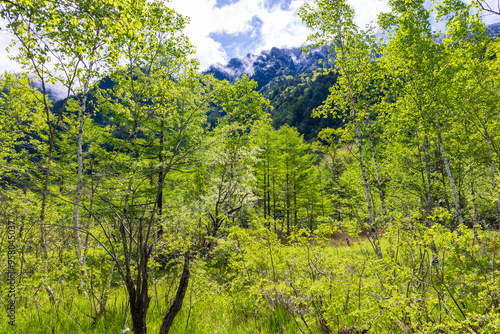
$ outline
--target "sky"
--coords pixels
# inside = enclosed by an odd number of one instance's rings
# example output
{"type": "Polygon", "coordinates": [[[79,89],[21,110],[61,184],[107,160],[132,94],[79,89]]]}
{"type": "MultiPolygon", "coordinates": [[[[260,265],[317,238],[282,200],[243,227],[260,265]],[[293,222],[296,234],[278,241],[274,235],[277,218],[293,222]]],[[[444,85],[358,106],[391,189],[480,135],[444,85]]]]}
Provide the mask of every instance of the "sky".
{"type": "MultiPolygon", "coordinates": [[[[249,53],[258,54],[264,50],[268,50],[272,48],[297,47],[303,45],[310,32],[297,15],[299,9],[307,0],[166,0],[167,4],[181,14],[190,18],[190,22],[184,32],[196,48],[195,58],[199,60],[201,70],[205,70],[212,64],[219,63],[223,64],[235,57],[244,57],[249,53]]],[[[357,23],[363,26],[371,21],[376,21],[376,14],[387,9],[387,0],[348,0],[357,13],[357,23]]],[[[21,67],[13,61],[8,59],[6,48],[10,43],[12,38],[5,29],[0,29],[0,73],[6,71],[20,71],[21,67]]]]}

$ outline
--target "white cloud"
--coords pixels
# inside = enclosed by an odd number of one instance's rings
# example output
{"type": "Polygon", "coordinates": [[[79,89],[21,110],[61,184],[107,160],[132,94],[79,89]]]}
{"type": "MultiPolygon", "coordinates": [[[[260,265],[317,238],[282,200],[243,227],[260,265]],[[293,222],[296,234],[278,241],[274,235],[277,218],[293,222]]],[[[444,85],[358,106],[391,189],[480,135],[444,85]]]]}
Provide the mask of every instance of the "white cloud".
{"type": "Polygon", "coordinates": [[[360,0],[349,0],[350,5],[353,7],[356,13],[356,24],[361,28],[365,28],[365,25],[377,21],[377,15],[381,12],[385,12],[390,11],[386,0],[372,0],[368,1],[360,0]]]}
{"type": "Polygon", "coordinates": [[[281,10],[280,6],[275,6],[271,12],[265,8],[263,0],[241,0],[236,3],[220,8],[215,7],[216,0],[173,0],[170,4],[178,13],[191,17],[191,22],[185,30],[186,34],[197,48],[196,57],[200,60],[202,70],[214,63],[228,61],[228,57],[221,45],[209,37],[209,33],[220,33],[235,34],[248,32],[253,28],[250,24],[253,17],[257,17],[263,21],[261,33],[263,40],[257,50],[240,50],[240,57],[249,52],[256,53],[274,46],[278,47],[295,46],[302,44],[309,32],[296,14],[297,10],[306,1],[302,0],[293,0],[289,11],[281,10]]]}
{"type": "MultiPolygon", "coordinates": [[[[0,72],[2,73],[6,71],[16,72],[21,70],[21,67],[14,61],[9,58],[9,54],[7,51],[7,47],[11,44],[12,40],[12,35],[4,29],[0,29],[0,60],[1,58],[0,67],[0,72]]],[[[11,51],[15,52],[16,48],[14,46],[11,51]]]]}
{"type": "MultiPolygon", "coordinates": [[[[23,71],[23,69],[18,63],[13,60],[9,59],[9,55],[17,53],[18,48],[15,46],[10,47],[10,52],[7,51],[7,48],[11,45],[13,38],[12,34],[11,34],[4,29],[0,30],[0,73],[9,72],[14,73],[18,73],[23,71]]],[[[67,93],[64,89],[61,84],[56,84],[46,83],[48,89],[54,98],[61,99],[65,98],[67,93]]],[[[40,89],[40,85],[35,83],[34,85],[40,89]]],[[[30,77],[32,79],[35,77],[31,74],[30,77]]]]}
{"type": "MultiPolygon", "coordinates": [[[[280,5],[274,6],[271,10],[265,4],[266,0],[240,0],[235,3],[220,8],[216,8],[216,0],[171,0],[167,5],[173,8],[182,15],[189,16],[191,21],[185,30],[185,33],[196,47],[195,57],[199,59],[201,69],[205,69],[209,66],[218,62],[223,63],[229,60],[226,52],[220,43],[209,37],[210,33],[224,33],[233,35],[251,32],[253,28],[251,24],[253,18],[257,17],[262,21],[260,39],[257,44],[246,43],[247,46],[235,46],[234,50],[242,57],[250,52],[255,54],[273,47],[289,47],[302,45],[305,41],[310,32],[297,15],[298,10],[304,3],[314,0],[291,0],[289,10],[282,10],[280,5]],[[246,49],[251,46],[255,49],[246,49]]],[[[357,24],[362,28],[371,21],[376,21],[378,12],[388,11],[387,0],[348,0],[349,4],[354,8],[357,14],[356,19],[357,24]]],[[[0,33],[0,71],[8,70],[15,71],[20,69],[18,65],[8,59],[5,49],[11,39],[3,29],[0,33]]],[[[487,22],[492,23],[491,16],[486,18],[487,22]]]]}
{"type": "MultiPolygon", "coordinates": [[[[253,28],[250,24],[253,17],[257,17],[263,21],[261,33],[262,39],[256,49],[250,50],[240,50],[239,56],[243,57],[249,52],[256,53],[276,47],[289,47],[303,45],[310,31],[297,15],[299,9],[307,0],[292,0],[289,10],[282,10],[280,5],[274,6],[270,11],[264,4],[264,0],[241,0],[236,3],[219,8],[216,7],[216,0],[172,0],[169,5],[182,15],[188,16],[192,19],[185,32],[197,49],[195,56],[200,61],[201,69],[206,69],[209,65],[219,62],[229,61],[227,54],[220,44],[209,37],[209,33],[220,33],[235,34],[248,32],[253,28]]],[[[362,27],[371,21],[376,21],[378,12],[387,10],[387,0],[351,0],[350,3],[357,12],[357,23],[362,27]]]]}

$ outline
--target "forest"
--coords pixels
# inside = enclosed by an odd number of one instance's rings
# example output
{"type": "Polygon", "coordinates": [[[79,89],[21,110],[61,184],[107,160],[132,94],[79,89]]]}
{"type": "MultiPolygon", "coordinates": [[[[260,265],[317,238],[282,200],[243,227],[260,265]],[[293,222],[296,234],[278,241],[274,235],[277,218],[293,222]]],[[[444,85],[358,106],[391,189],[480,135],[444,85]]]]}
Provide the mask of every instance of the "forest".
{"type": "Polygon", "coordinates": [[[276,83],[267,96],[277,103],[274,108],[246,75],[232,82],[200,73],[193,46],[183,32],[189,20],[160,0],[0,0],[0,14],[13,40],[10,55],[24,71],[0,73],[0,333],[352,333],[500,333],[500,186],[500,38],[489,36],[481,15],[500,15],[484,1],[440,0],[388,0],[390,11],[379,14],[376,24],[358,28],[353,9],[346,0],[317,0],[304,3],[297,14],[312,31],[303,52],[326,45],[334,65],[276,83]],[[316,106],[310,123],[290,118],[310,106],[316,106]],[[64,99],[55,99],[49,88],[56,85],[64,90],[64,99]],[[306,124],[306,131],[287,124],[306,124]],[[321,85],[312,91],[310,83],[318,81],[321,85]]]}

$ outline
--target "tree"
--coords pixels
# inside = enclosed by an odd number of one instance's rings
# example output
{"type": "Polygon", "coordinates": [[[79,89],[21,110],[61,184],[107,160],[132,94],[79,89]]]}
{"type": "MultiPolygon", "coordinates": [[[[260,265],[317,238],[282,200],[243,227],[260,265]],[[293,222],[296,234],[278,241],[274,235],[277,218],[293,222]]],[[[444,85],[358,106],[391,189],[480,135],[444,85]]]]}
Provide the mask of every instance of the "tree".
{"type": "Polygon", "coordinates": [[[346,129],[340,128],[339,129],[325,128],[319,134],[318,141],[313,144],[314,150],[321,152],[322,158],[322,164],[319,166],[324,170],[326,175],[323,187],[323,191],[326,196],[329,208],[326,212],[330,214],[330,219],[335,219],[341,221],[345,218],[354,219],[357,208],[362,204],[362,200],[359,195],[354,184],[348,178],[347,172],[354,164],[351,151],[352,141],[352,136],[349,136],[346,129]]]}
{"type": "Polygon", "coordinates": [[[291,232],[291,223],[292,217],[295,226],[299,226],[299,210],[305,206],[301,203],[305,196],[304,190],[307,186],[306,180],[313,171],[312,165],[313,155],[307,151],[311,150],[309,144],[304,143],[303,136],[299,134],[296,128],[286,125],[277,130],[278,138],[278,151],[280,155],[279,170],[281,181],[281,191],[283,195],[283,202],[282,207],[286,216],[286,232],[289,236],[291,232]]]}
{"type": "Polygon", "coordinates": [[[396,91],[398,108],[394,110],[392,122],[400,127],[411,125],[420,161],[425,164],[427,191],[427,216],[431,216],[433,209],[440,205],[436,197],[438,175],[442,174],[442,187],[443,193],[440,197],[448,203],[447,187],[450,191],[459,226],[464,222],[464,203],[461,190],[463,170],[461,152],[454,147],[466,147],[470,141],[462,135],[467,132],[458,130],[463,118],[463,107],[459,103],[464,97],[464,78],[468,75],[464,68],[464,59],[475,59],[482,53],[485,30],[480,18],[476,15],[470,16],[470,7],[459,1],[435,3],[438,20],[446,24],[446,35],[441,42],[436,41],[442,32],[432,30],[430,11],[426,9],[422,1],[407,2],[391,1],[392,13],[380,14],[379,21],[383,29],[390,33],[390,41],[384,51],[389,70],[399,81],[396,91]],[[432,157],[434,145],[436,154],[432,157]]]}
{"type": "MultiPolygon", "coordinates": [[[[262,121],[255,124],[252,130],[253,141],[260,150],[257,155],[258,161],[257,160],[256,173],[257,183],[260,190],[258,193],[261,197],[263,201],[263,217],[265,221],[270,220],[272,216],[271,211],[271,207],[276,207],[276,202],[273,189],[274,189],[273,185],[275,184],[276,172],[278,162],[277,143],[277,132],[273,128],[269,122],[262,121]],[[271,205],[271,197],[273,197],[273,205],[271,205]]],[[[276,214],[273,209],[273,216],[276,220],[276,214]]]]}
{"type": "Polygon", "coordinates": [[[207,170],[205,184],[208,185],[205,193],[199,199],[203,204],[210,223],[207,231],[210,236],[215,237],[221,227],[225,238],[229,218],[237,213],[241,213],[253,205],[253,196],[252,187],[254,179],[253,168],[256,155],[256,149],[249,139],[249,133],[255,121],[267,116],[264,112],[265,108],[269,106],[269,101],[263,98],[259,93],[254,90],[257,84],[245,76],[232,84],[226,81],[220,81],[214,80],[211,87],[215,111],[221,114],[219,118],[211,139],[211,149],[206,152],[205,159],[205,166],[207,170]]]}
{"type": "Polygon", "coordinates": [[[496,181],[495,159],[500,157],[497,147],[496,139],[492,135],[496,130],[497,124],[494,120],[499,116],[495,101],[498,99],[498,92],[497,81],[494,74],[498,65],[496,54],[498,50],[498,41],[492,40],[487,36],[486,28],[479,15],[469,16],[470,7],[460,1],[455,1],[438,7],[440,17],[447,17],[448,35],[444,42],[450,52],[450,57],[456,73],[451,85],[446,85],[448,98],[440,100],[450,109],[454,109],[467,122],[464,126],[468,134],[467,142],[469,147],[473,135],[480,136],[485,140],[480,145],[486,148],[488,155],[492,189],[496,210],[497,221],[500,222],[500,206],[496,181]]]}
{"type": "Polygon", "coordinates": [[[14,184],[26,192],[27,184],[26,175],[30,173],[29,154],[30,150],[40,150],[41,142],[33,138],[35,133],[40,133],[44,126],[44,122],[40,115],[41,106],[36,99],[40,98],[40,93],[29,86],[29,81],[25,73],[18,76],[9,73],[5,73],[0,76],[0,177],[2,184],[9,184],[16,179],[20,181],[14,184]]]}
{"type": "Polygon", "coordinates": [[[488,1],[484,0],[475,0],[474,3],[484,11],[495,15],[500,15],[500,4],[498,1],[495,9],[495,5],[490,4],[488,1]]]}
{"type": "Polygon", "coordinates": [[[365,190],[369,222],[372,232],[373,247],[378,258],[382,258],[382,253],[378,243],[372,207],[372,202],[364,159],[363,142],[359,121],[364,118],[364,110],[359,107],[358,99],[364,92],[367,69],[376,57],[376,50],[375,39],[371,30],[365,31],[359,30],[354,21],[354,12],[348,4],[344,1],[319,0],[313,4],[307,3],[299,10],[299,15],[302,19],[315,33],[309,36],[308,40],[313,41],[313,46],[325,44],[331,47],[330,53],[336,55],[336,61],[335,65],[340,75],[337,84],[338,90],[333,91],[323,105],[327,113],[333,104],[342,110],[350,110],[350,118],[354,125],[361,169],[365,190]]]}
{"type": "Polygon", "coordinates": [[[84,260],[80,235],[80,204],[82,200],[84,163],[83,146],[84,129],[89,117],[89,94],[96,82],[106,74],[109,69],[116,65],[121,53],[120,49],[114,47],[115,39],[119,38],[119,28],[117,24],[120,20],[118,6],[114,6],[109,2],[96,2],[83,0],[39,1],[29,1],[3,2],[0,9],[1,15],[8,22],[7,26],[15,37],[15,42],[19,47],[19,53],[12,57],[34,76],[41,86],[42,94],[38,97],[44,108],[49,135],[49,145],[45,167],[46,172],[44,188],[42,194],[42,204],[40,216],[41,236],[46,259],[47,259],[47,247],[45,239],[45,211],[48,193],[48,185],[52,170],[52,162],[54,158],[54,146],[61,128],[71,132],[70,139],[75,141],[77,166],[76,181],[76,188],[73,195],[73,229],[77,246],[76,251],[77,258],[84,265],[84,260]],[[65,90],[65,104],[57,111],[52,105],[48,95],[49,84],[60,84],[65,90]],[[79,119],[75,120],[64,116],[68,113],[76,113],[79,119]],[[77,100],[78,108],[71,103],[70,97],[77,100]],[[76,122],[77,126],[71,126],[76,122]]]}
{"type": "MultiPolygon", "coordinates": [[[[159,240],[157,218],[163,194],[164,180],[169,171],[186,161],[191,154],[200,147],[203,132],[201,125],[205,116],[207,101],[203,94],[204,89],[199,79],[193,75],[191,64],[185,59],[191,48],[187,40],[180,32],[186,23],[185,19],[160,2],[133,2],[126,4],[122,10],[123,39],[116,46],[124,50],[124,65],[115,71],[111,77],[116,84],[113,89],[98,96],[101,107],[110,111],[119,123],[121,135],[115,139],[111,151],[103,150],[101,171],[105,176],[94,191],[100,200],[90,212],[100,227],[104,239],[98,243],[106,249],[114,262],[128,292],[134,333],[146,333],[146,317],[149,306],[149,262],[159,240]],[[107,214],[101,219],[97,214],[97,204],[107,214]],[[109,220],[116,227],[116,231],[109,228],[109,220]]],[[[185,263],[176,299],[163,321],[160,333],[167,333],[176,314],[179,310],[189,281],[189,251],[185,255],[185,263]]]]}

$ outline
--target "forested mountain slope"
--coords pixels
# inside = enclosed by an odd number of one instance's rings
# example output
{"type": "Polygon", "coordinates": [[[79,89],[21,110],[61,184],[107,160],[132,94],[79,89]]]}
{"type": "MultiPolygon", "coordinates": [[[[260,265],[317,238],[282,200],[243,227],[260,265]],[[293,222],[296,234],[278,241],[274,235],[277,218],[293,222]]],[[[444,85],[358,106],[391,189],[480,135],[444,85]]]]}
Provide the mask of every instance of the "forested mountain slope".
{"type": "Polygon", "coordinates": [[[284,76],[296,76],[312,70],[324,67],[333,67],[333,62],[328,62],[328,48],[327,46],[313,48],[310,52],[306,54],[299,48],[281,49],[275,47],[268,51],[264,51],[257,55],[249,54],[244,58],[233,58],[225,65],[218,63],[211,66],[205,73],[213,73],[215,77],[221,80],[226,79],[232,82],[238,78],[245,74],[251,79],[257,81],[259,90],[276,78],[284,76]]]}
{"type": "Polygon", "coordinates": [[[312,117],[312,112],[315,108],[319,107],[328,96],[330,87],[334,85],[337,79],[338,75],[333,69],[326,69],[320,68],[293,76],[281,76],[275,78],[260,90],[264,97],[269,99],[273,108],[270,112],[272,116],[274,128],[278,128],[286,124],[290,126],[296,127],[299,132],[304,135],[304,140],[309,141],[315,139],[321,129],[328,127],[338,128],[342,123],[341,119],[335,119],[331,116],[325,117],[312,117]]]}
{"type": "Polygon", "coordinates": [[[321,118],[311,118],[312,109],[317,107],[325,100],[329,93],[329,88],[336,82],[336,75],[333,71],[334,62],[328,60],[328,46],[312,48],[308,53],[299,48],[282,49],[274,48],[268,51],[264,51],[259,55],[248,54],[245,58],[233,58],[226,65],[218,64],[213,65],[204,73],[212,73],[217,78],[232,81],[244,75],[257,82],[259,92],[271,101],[272,110],[269,110],[273,120],[273,125],[276,129],[285,124],[296,127],[307,141],[314,139],[322,128],[329,127],[337,127],[342,122],[331,117],[321,118]]]}
{"type": "Polygon", "coordinates": [[[497,37],[500,36],[500,22],[493,24],[487,26],[488,34],[493,37],[497,37]]]}
{"type": "MultiPolygon", "coordinates": [[[[216,79],[233,82],[245,75],[257,82],[257,90],[266,98],[270,100],[272,108],[268,110],[272,116],[273,126],[277,129],[286,124],[297,128],[307,142],[316,138],[321,129],[328,127],[338,128],[342,123],[342,119],[335,119],[331,116],[313,117],[313,110],[321,105],[328,95],[330,87],[334,85],[337,79],[337,75],[333,69],[334,62],[328,60],[328,46],[312,48],[311,52],[306,52],[299,48],[282,49],[276,48],[262,52],[258,55],[249,54],[244,58],[233,58],[226,64],[217,63],[209,67],[203,74],[213,74],[216,79]]],[[[500,22],[487,26],[488,34],[493,37],[500,37],[500,22]]],[[[111,88],[114,84],[110,78],[103,78],[100,84],[100,88],[111,88]]],[[[110,121],[102,114],[97,114],[93,116],[98,123],[106,124],[110,121]]],[[[63,101],[58,101],[54,107],[63,106],[63,101]]],[[[49,95],[52,99],[55,95],[49,90],[49,95]]],[[[217,118],[219,115],[214,115],[210,118],[217,118]]],[[[39,88],[35,83],[35,87],[39,88]]]]}

